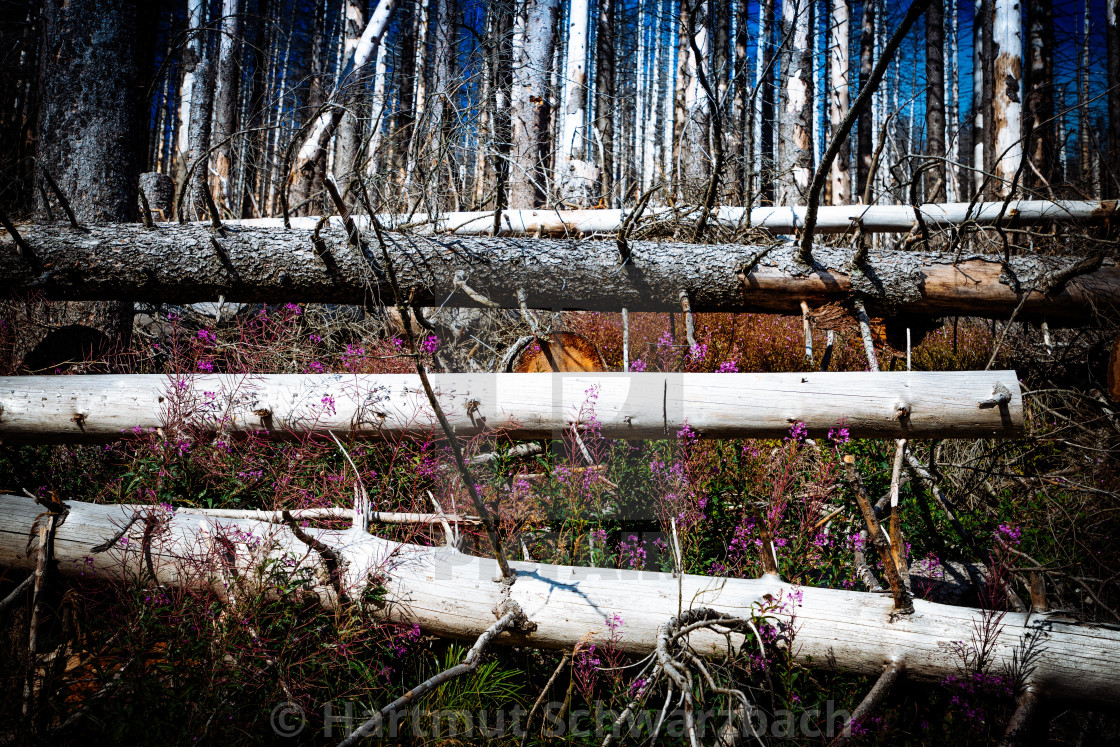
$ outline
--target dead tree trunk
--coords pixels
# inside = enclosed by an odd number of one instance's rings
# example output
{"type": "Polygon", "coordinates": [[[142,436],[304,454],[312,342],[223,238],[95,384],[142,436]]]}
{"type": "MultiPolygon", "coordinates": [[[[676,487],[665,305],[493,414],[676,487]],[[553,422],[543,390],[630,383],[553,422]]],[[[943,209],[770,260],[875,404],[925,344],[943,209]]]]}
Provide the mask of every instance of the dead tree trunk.
{"type": "Polygon", "coordinates": [[[241,0],[224,0],[223,4],[214,110],[213,135],[214,146],[212,176],[212,192],[219,207],[224,207],[229,215],[237,215],[240,211],[239,199],[234,193],[232,153],[234,148],[232,136],[238,127],[238,112],[240,100],[241,54],[241,0]]]}
{"type": "Polygon", "coordinates": [[[598,160],[600,171],[600,199],[605,206],[614,207],[617,203],[614,193],[613,175],[614,169],[613,151],[614,145],[614,133],[613,120],[615,104],[615,54],[614,13],[612,0],[601,0],[598,4],[598,17],[596,29],[596,116],[595,125],[600,156],[598,160]]]}
{"type": "MultiPolygon", "coordinates": [[[[830,89],[828,96],[830,107],[830,138],[835,136],[850,109],[849,23],[850,11],[848,0],[833,0],[831,23],[829,27],[828,57],[830,89]]],[[[834,205],[848,205],[851,201],[851,179],[849,167],[850,148],[846,137],[832,165],[830,175],[830,203],[834,205]]]]}
{"type": "Polygon", "coordinates": [[[1114,197],[1120,196],[1120,0],[1108,0],[1106,4],[1106,46],[1108,58],[1107,65],[1108,103],[1108,147],[1109,161],[1108,177],[1103,182],[1102,187],[1105,191],[1105,196],[1114,197]]]}
{"type": "Polygon", "coordinates": [[[548,178],[546,169],[549,146],[549,126],[552,110],[549,85],[554,49],[558,7],[558,0],[530,0],[527,15],[518,14],[515,22],[520,27],[516,31],[510,114],[511,135],[508,204],[516,208],[532,208],[544,203],[548,178]]]}
{"type": "MultiPolygon", "coordinates": [[[[359,69],[352,76],[355,80],[342,80],[341,85],[354,91],[339,122],[335,145],[333,171],[336,181],[345,189],[355,171],[361,148],[362,132],[361,114],[365,111],[366,98],[363,94],[367,77],[359,69]]],[[[346,0],[344,4],[343,51],[344,59],[352,59],[366,26],[366,10],[368,3],[361,0],[346,0]]],[[[374,122],[371,126],[379,126],[379,122],[374,122]]],[[[368,157],[374,158],[375,154],[371,152],[368,157]]]]}
{"type": "Polygon", "coordinates": [[[1010,197],[1021,162],[1023,150],[1021,139],[1023,76],[1022,12],[1018,0],[992,0],[994,4],[993,29],[994,86],[992,101],[993,158],[996,196],[1001,198],[1010,197]]]}
{"type": "MultiPolygon", "coordinates": [[[[945,124],[944,67],[944,41],[943,0],[934,0],[929,5],[925,14],[926,32],[926,104],[927,154],[933,159],[943,159],[946,155],[945,124]]],[[[945,160],[934,160],[923,166],[926,170],[926,186],[925,197],[927,202],[940,202],[945,199],[946,165],[945,160]]]]}
{"type": "MultiPolygon", "coordinates": [[[[503,585],[495,560],[463,554],[449,547],[424,547],[380,539],[367,533],[364,510],[355,511],[354,527],[344,531],[306,529],[305,536],[330,549],[340,562],[336,573],[284,524],[175,514],[157,506],[136,514],[136,507],[106,506],[71,501],[52,545],[60,573],[115,580],[148,572],[148,555],[157,584],[217,589],[231,575],[252,589],[268,583],[259,569],[285,568],[302,583],[302,591],[328,605],[336,604],[340,591],[357,600],[374,584],[384,589],[376,608],[388,621],[419,625],[431,635],[473,639],[494,624],[495,612],[507,600],[516,603],[537,627],[531,632],[501,634],[498,643],[570,651],[578,642],[604,644],[611,633],[607,622],[615,612],[625,620],[625,636],[614,644],[625,653],[646,654],[655,648],[659,629],[679,614],[678,599],[701,600],[705,607],[738,617],[792,626],[791,653],[801,664],[869,675],[880,674],[885,661],[897,663],[913,681],[936,682],[960,673],[960,654],[948,641],[972,640],[976,631],[991,627],[992,612],[916,600],[913,615],[895,616],[891,596],[793,585],[772,575],[757,579],[726,578],[513,562],[514,583],[503,585]],[[220,541],[225,562],[209,564],[214,543],[220,541]]],[[[1120,632],[1044,614],[1002,613],[990,643],[991,671],[1012,670],[1041,696],[1108,705],[1120,704],[1120,670],[1107,663],[1120,655],[1120,632]]],[[[33,569],[36,553],[27,553],[27,534],[43,509],[29,498],[0,495],[0,565],[33,569]]],[[[700,631],[690,640],[695,651],[702,656],[725,656],[728,643],[722,635],[700,631]]],[[[736,633],[736,649],[745,641],[736,633]]]]}
{"type": "Polygon", "coordinates": [[[1055,180],[1055,169],[1057,141],[1055,124],[1052,120],[1055,112],[1054,69],[1053,65],[1054,45],[1053,0],[1036,0],[1028,4],[1029,66],[1029,92],[1027,100],[1032,138],[1027,144],[1029,155],[1034,166],[1025,176],[1027,183],[1048,188],[1055,180]]]}
{"type": "MultiPolygon", "coordinates": [[[[140,100],[153,35],[149,16],[131,0],[78,0],[64,4],[49,2],[43,5],[43,36],[41,52],[37,162],[38,179],[43,185],[57,184],[59,194],[39,193],[52,202],[54,215],[61,217],[64,213],[61,203],[64,199],[78,224],[137,221],[139,177],[146,150],[148,109],[140,100]]],[[[132,331],[132,304],[107,297],[113,303],[52,306],[49,318],[27,326],[32,329],[77,324],[92,326],[117,344],[126,343],[132,331]]],[[[14,352],[17,360],[42,339],[39,333],[21,334],[14,352]]],[[[58,351],[63,361],[81,352],[58,351]]],[[[52,210],[50,204],[40,204],[40,211],[52,210]]]]}
{"type": "MultiPolygon", "coordinates": [[[[345,112],[342,100],[339,106],[333,106],[319,114],[308,128],[302,144],[295,156],[293,172],[288,178],[292,187],[292,205],[304,201],[310,193],[311,180],[321,168],[326,155],[327,146],[345,112]]],[[[347,81],[353,76],[359,75],[367,64],[375,59],[392,10],[396,0],[379,0],[351,56],[347,61],[339,77],[340,81],[347,81]]]]}
{"type": "MultiPolygon", "coordinates": [[[[857,196],[862,202],[862,196],[867,193],[874,151],[873,135],[874,125],[873,113],[870,107],[859,116],[857,139],[858,150],[857,169],[857,196]]],[[[867,85],[874,68],[874,53],[876,33],[875,0],[864,0],[861,24],[859,80],[861,89],[867,85]]]]}
{"type": "MultiPolygon", "coordinates": [[[[417,304],[478,306],[480,295],[506,308],[518,308],[522,289],[531,308],[679,311],[681,289],[687,291],[693,312],[754,311],[799,314],[802,300],[813,306],[846,301],[855,289],[873,312],[886,316],[916,314],[1008,317],[1018,308],[1017,320],[1047,318],[1050,324],[1088,324],[1099,318],[1114,318],[1120,299],[1120,269],[1111,259],[1088,263],[1069,258],[1013,256],[1009,265],[1020,286],[1015,292],[999,258],[972,257],[955,264],[953,254],[883,251],[861,265],[861,273],[849,274],[853,253],[847,248],[815,247],[813,272],[798,268],[791,245],[775,247],[629,242],[630,260],[620,271],[617,243],[495,238],[425,237],[387,233],[385,239],[403,288],[415,289],[417,304]]],[[[26,255],[9,235],[0,236],[0,285],[15,291],[35,289],[53,298],[90,300],[120,298],[158,302],[212,301],[222,294],[229,300],[358,303],[393,297],[376,248],[352,246],[348,230],[337,224],[322,229],[316,242],[312,230],[232,227],[219,237],[205,224],[165,224],[152,231],[134,223],[91,226],[82,232],[56,224],[20,226],[21,240],[29,249],[26,255]]]]}
{"type": "Polygon", "coordinates": [[[812,10],[809,0],[783,0],[781,25],[783,41],[788,39],[783,54],[778,160],[777,201],[785,205],[805,205],[814,169],[814,157],[812,137],[813,100],[812,53],[810,34],[812,10]]]}
{"type": "MultiPolygon", "coordinates": [[[[715,374],[608,373],[594,374],[433,374],[430,378],[452,427],[462,436],[491,431],[519,438],[560,438],[593,412],[604,437],[634,439],[673,437],[686,424],[700,436],[726,438],[777,438],[788,434],[792,423],[802,422],[812,435],[823,435],[843,421],[853,437],[934,438],[1003,437],[1019,435],[1023,428],[1022,399],[1014,370],[982,372],[899,372],[895,373],[715,374]],[[594,403],[587,398],[591,387],[599,391],[594,403]]],[[[0,438],[6,442],[101,441],[132,437],[135,428],[196,431],[269,431],[279,436],[298,437],[331,431],[351,431],[364,437],[392,437],[403,433],[430,434],[439,430],[433,411],[421,393],[418,376],[401,374],[360,376],[233,374],[174,378],[162,375],[113,375],[0,377],[0,438]]]]}

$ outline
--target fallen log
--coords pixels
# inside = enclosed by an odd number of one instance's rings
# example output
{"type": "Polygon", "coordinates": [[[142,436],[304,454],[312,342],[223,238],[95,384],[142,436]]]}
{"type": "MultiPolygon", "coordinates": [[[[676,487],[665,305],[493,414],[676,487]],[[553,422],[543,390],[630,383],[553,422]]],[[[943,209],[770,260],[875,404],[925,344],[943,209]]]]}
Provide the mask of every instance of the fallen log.
{"type": "MultiPolygon", "coordinates": [[[[825,372],[778,374],[618,373],[434,374],[429,378],[451,425],[460,437],[498,431],[517,438],[559,438],[574,425],[586,426],[593,417],[605,438],[652,439],[672,437],[686,425],[701,436],[715,438],[765,438],[785,436],[800,421],[812,436],[822,436],[842,423],[853,437],[910,438],[1012,437],[1023,432],[1022,396],[1015,371],[863,373],[825,372]]],[[[168,433],[262,431],[286,437],[349,431],[365,438],[440,431],[417,375],[289,374],[216,374],[181,376],[139,374],[0,377],[0,439],[6,442],[108,441],[165,428],[168,433]]]]}
{"type": "MultiPolygon", "coordinates": [[[[814,268],[798,264],[794,245],[759,246],[629,242],[629,260],[622,266],[616,243],[504,238],[425,237],[386,233],[385,240],[403,291],[415,291],[415,304],[519,308],[519,292],[528,307],[550,309],[676,311],[685,290],[693,312],[758,312],[800,314],[802,301],[812,307],[849,300],[855,292],[876,317],[908,314],[1011,317],[1021,320],[1047,319],[1051,326],[1089,324],[1100,318],[1115,318],[1120,302],[1120,268],[1112,259],[1086,264],[1076,258],[1017,256],[1006,267],[998,257],[930,252],[884,251],[853,269],[851,250],[819,246],[813,251],[814,268]]],[[[231,301],[387,304],[393,299],[379,248],[364,241],[355,247],[344,227],[326,227],[316,236],[312,230],[229,226],[217,232],[203,224],[161,224],[150,230],[138,224],[110,224],[75,229],[63,224],[17,226],[20,239],[0,233],[0,286],[12,292],[38,291],[55,299],[114,299],[168,303],[210,302],[222,296],[231,301]]]]}
{"type": "MultiPolygon", "coordinates": [[[[1120,669],[1111,664],[1120,654],[1120,630],[1075,622],[1056,615],[1002,613],[994,626],[989,612],[916,600],[913,615],[894,615],[890,596],[824,588],[797,587],[773,576],[756,579],[725,578],[512,562],[517,577],[511,585],[499,583],[497,562],[445,548],[424,547],[376,538],[359,525],[344,531],[302,530],[341,558],[341,583],[350,599],[363,599],[363,592],[380,590],[375,609],[384,620],[419,625],[431,635],[473,639],[492,626],[506,599],[515,603],[537,627],[531,632],[505,632],[497,642],[569,651],[578,642],[603,644],[612,635],[607,623],[616,612],[622,618],[624,634],[617,646],[628,653],[645,654],[654,649],[658,628],[680,612],[679,603],[791,626],[793,656],[807,666],[876,676],[887,662],[900,666],[911,680],[938,682],[962,672],[962,651],[981,629],[990,628],[990,672],[1015,671],[1041,697],[1114,705],[1120,702],[1120,669]]],[[[322,560],[284,525],[174,514],[153,506],[142,518],[129,507],[70,502],[54,536],[53,558],[61,574],[119,580],[152,573],[159,584],[211,588],[234,576],[242,584],[299,583],[327,605],[337,601],[322,560]],[[261,571],[292,574],[292,578],[261,578],[261,571]],[[92,548],[107,544],[110,549],[96,554],[92,548]]],[[[0,566],[32,569],[36,553],[27,549],[27,534],[42,509],[29,498],[0,495],[0,566]]],[[[721,635],[700,631],[691,639],[694,650],[703,655],[724,656],[727,644],[721,635]]]]}
{"type": "MultiPolygon", "coordinates": [[[[1050,222],[1073,223],[1097,223],[1120,216],[1116,201],[1044,201],[1014,200],[1009,202],[955,203],[926,203],[917,208],[929,230],[942,229],[969,223],[981,226],[1021,227],[1050,222]]],[[[575,237],[617,233],[632,209],[577,210],[516,209],[501,211],[499,236],[575,237]]],[[[847,233],[859,228],[866,233],[910,232],[915,226],[915,208],[908,205],[845,205],[819,207],[815,234],[847,233]]],[[[379,214],[378,219],[384,227],[426,235],[492,236],[494,228],[494,211],[445,212],[436,216],[379,214]]],[[[731,229],[750,228],[763,229],[775,234],[790,234],[803,228],[807,209],[803,206],[758,207],[751,210],[748,221],[746,208],[725,206],[713,209],[708,223],[731,229]]],[[[648,227],[667,226],[698,221],[701,208],[676,208],[660,207],[643,210],[642,224],[648,227]]],[[[261,218],[235,222],[231,225],[263,227],[283,227],[282,218],[261,218]]],[[[292,228],[314,229],[319,217],[289,218],[292,228]]],[[[360,228],[368,228],[368,219],[364,216],[352,216],[360,228]]]]}

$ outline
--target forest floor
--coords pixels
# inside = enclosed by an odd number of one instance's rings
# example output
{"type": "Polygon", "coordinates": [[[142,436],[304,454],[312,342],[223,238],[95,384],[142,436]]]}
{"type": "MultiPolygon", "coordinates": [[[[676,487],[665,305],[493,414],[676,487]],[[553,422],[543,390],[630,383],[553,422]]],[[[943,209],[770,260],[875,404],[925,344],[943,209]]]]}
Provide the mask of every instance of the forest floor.
{"type": "MultiPolygon", "coordinates": [[[[40,630],[39,691],[31,716],[21,715],[27,662],[27,604],[5,613],[0,660],[0,741],[33,727],[41,740],[128,744],[336,743],[348,724],[461,659],[466,648],[413,627],[381,623],[357,607],[331,613],[284,593],[226,600],[201,592],[78,579],[48,584],[40,630]]],[[[1028,429],[1023,439],[911,443],[917,457],[937,475],[961,522],[955,526],[919,479],[907,479],[901,490],[902,524],[918,596],[999,610],[1010,609],[1006,588],[1029,600],[1031,571],[1044,577],[1050,606],[1078,619],[1120,624],[1120,421],[1103,380],[1112,337],[1096,330],[1055,331],[1049,347],[1038,328],[950,318],[913,347],[912,367],[928,370],[1016,369],[1024,390],[1028,429]],[[972,582],[950,582],[960,568],[971,569],[972,582]]],[[[864,589],[853,560],[862,520],[841,464],[853,454],[873,500],[888,492],[894,442],[851,439],[840,422],[829,438],[812,440],[796,425],[780,440],[702,440],[686,428],[670,440],[637,442],[583,438],[596,467],[589,469],[581,450],[559,441],[536,456],[497,460],[474,475],[513,557],[558,564],[671,570],[668,536],[675,524],[688,573],[748,578],[763,574],[758,550],[763,532],[773,537],[781,576],[798,585],[864,589]]],[[[302,508],[352,505],[356,474],[333,440],[317,436],[285,443],[252,435],[166,438],[161,430],[103,446],[0,446],[0,493],[55,493],[67,500],[212,508],[302,508]]],[[[474,673],[446,684],[401,718],[396,739],[412,743],[514,742],[597,744],[637,688],[630,659],[610,643],[580,645],[569,655],[524,648],[493,647],[474,673]],[[555,671],[545,705],[525,731],[524,718],[555,671]]],[[[412,373],[393,321],[334,307],[288,305],[246,307],[219,320],[186,308],[145,310],[128,353],[61,369],[147,372],[412,373]]],[[[630,315],[631,371],[778,372],[820,369],[825,333],[814,334],[814,361],[806,360],[800,318],[748,314],[696,315],[696,348],[686,346],[681,316],[630,315]]],[[[872,717],[855,726],[857,743],[976,745],[998,742],[1015,706],[1009,674],[976,666],[976,641],[960,641],[962,671],[935,686],[902,683],[872,717]]],[[[719,666],[754,695],[768,743],[826,744],[831,713],[853,710],[872,684],[867,677],[803,668],[779,647],[768,657],[739,657],[719,666]]],[[[404,438],[345,444],[362,482],[379,511],[431,512],[433,495],[448,512],[467,504],[443,439],[404,438]]],[[[518,320],[505,311],[467,318],[456,340],[450,332],[430,336],[422,346],[431,361],[472,359],[489,368],[518,333],[518,320]]],[[[1047,705],[1048,732],[1037,735],[1040,744],[1120,744],[1117,716],[1080,710],[1074,705],[1047,705]]],[[[552,323],[596,343],[611,370],[622,370],[621,320],[616,313],[557,314],[552,323]]],[[[829,370],[867,370],[859,336],[837,334],[829,370]]],[[[384,526],[374,531],[425,545],[444,542],[440,527],[384,526]]],[[[471,454],[500,449],[505,440],[491,436],[468,443],[471,454]]],[[[484,534],[465,529],[468,552],[489,553],[484,534]]],[[[905,355],[881,349],[882,368],[906,368],[905,355]]],[[[23,580],[15,571],[0,574],[0,597],[23,580]]],[[[662,737],[669,745],[688,741],[669,719],[662,737]]],[[[611,620],[611,640],[624,640],[627,621],[611,620]]]]}

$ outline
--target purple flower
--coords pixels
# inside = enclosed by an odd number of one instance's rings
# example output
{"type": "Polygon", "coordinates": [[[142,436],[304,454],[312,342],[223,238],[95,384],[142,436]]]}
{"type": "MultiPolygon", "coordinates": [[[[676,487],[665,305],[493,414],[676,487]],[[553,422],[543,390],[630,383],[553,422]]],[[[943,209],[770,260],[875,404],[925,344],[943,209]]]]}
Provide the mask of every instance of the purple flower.
{"type": "Polygon", "coordinates": [[[433,335],[429,335],[420,343],[420,347],[423,352],[429,354],[433,354],[439,349],[439,340],[437,336],[433,335]]]}
{"type": "Polygon", "coordinates": [[[646,369],[646,363],[640,358],[631,362],[629,367],[631,372],[644,372],[646,369]]]}
{"type": "Polygon", "coordinates": [[[720,364],[717,373],[739,372],[738,366],[735,361],[727,360],[720,364]]]}
{"type": "Polygon", "coordinates": [[[198,369],[203,372],[213,372],[213,363],[208,361],[199,361],[198,365],[198,369]]]}

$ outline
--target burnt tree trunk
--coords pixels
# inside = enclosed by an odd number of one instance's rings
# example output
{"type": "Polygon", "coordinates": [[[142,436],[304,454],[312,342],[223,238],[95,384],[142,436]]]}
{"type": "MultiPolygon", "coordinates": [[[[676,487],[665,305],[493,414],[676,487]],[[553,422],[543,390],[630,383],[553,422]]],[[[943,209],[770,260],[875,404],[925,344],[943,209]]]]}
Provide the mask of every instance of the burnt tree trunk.
{"type": "MultiPolygon", "coordinates": [[[[942,0],[934,0],[927,8],[925,19],[926,27],[926,103],[927,153],[933,160],[946,157],[944,89],[944,29],[942,0]]],[[[926,165],[926,187],[925,198],[927,202],[940,202],[945,199],[946,165],[945,160],[934,160],[926,165]]]]}
{"type": "Polygon", "coordinates": [[[1108,58],[1107,78],[1108,90],[1108,136],[1109,160],[1108,178],[1102,180],[1102,188],[1108,197],[1120,196],[1120,0],[1106,0],[1106,46],[1108,58]]]}
{"type": "Polygon", "coordinates": [[[1054,81],[1053,56],[1054,48],[1053,5],[1052,0],[1036,0],[1028,4],[1027,13],[1028,41],[1029,45],[1027,115],[1032,135],[1028,143],[1029,157],[1037,170],[1023,175],[1028,184],[1046,187],[1053,183],[1056,141],[1056,127],[1052,119],[1054,115],[1054,81]]]}
{"type": "MultiPolygon", "coordinates": [[[[871,108],[868,107],[859,115],[857,137],[858,157],[857,162],[857,199],[866,193],[873,156],[873,121],[871,108]]],[[[874,66],[875,17],[875,2],[871,0],[864,0],[861,26],[859,79],[861,91],[866,86],[874,66]]]]}
{"type": "MultiPolygon", "coordinates": [[[[141,104],[155,35],[149,25],[152,17],[133,0],[75,0],[65,4],[52,1],[44,3],[39,91],[41,103],[38,126],[38,179],[42,184],[50,173],[82,225],[137,220],[139,175],[146,156],[147,108],[141,104]]],[[[80,324],[96,329],[118,347],[128,343],[132,324],[132,303],[115,301],[110,303],[53,305],[46,309],[46,317],[27,321],[27,330],[48,330],[53,327],[80,324]]],[[[32,346],[52,344],[36,333],[20,335],[14,357],[20,361],[32,346]]],[[[66,360],[82,352],[58,349],[46,357],[66,360]]],[[[54,216],[61,219],[63,211],[53,195],[49,197],[54,216]]]]}
{"type": "Polygon", "coordinates": [[[614,185],[612,180],[614,169],[613,149],[614,143],[613,115],[615,95],[615,63],[614,14],[612,0],[601,0],[598,4],[598,15],[596,49],[596,127],[598,131],[601,151],[600,168],[600,194],[603,205],[607,207],[615,207],[614,185]]]}

